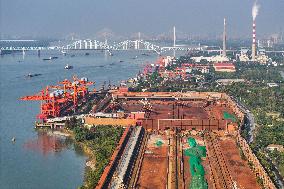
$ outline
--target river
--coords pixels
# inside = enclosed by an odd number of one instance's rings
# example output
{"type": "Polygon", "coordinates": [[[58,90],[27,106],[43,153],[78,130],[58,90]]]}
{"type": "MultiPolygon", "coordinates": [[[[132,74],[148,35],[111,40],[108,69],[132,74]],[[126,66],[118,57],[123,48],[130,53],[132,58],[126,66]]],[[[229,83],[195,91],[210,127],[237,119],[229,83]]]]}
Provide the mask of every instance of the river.
{"type": "Polygon", "coordinates": [[[0,71],[1,87],[0,98],[1,102],[0,115],[0,188],[7,189],[69,189],[76,188],[82,184],[83,180],[86,156],[76,147],[70,139],[42,132],[39,132],[34,129],[35,114],[39,113],[39,102],[25,101],[20,101],[19,98],[26,95],[32,95],[38,92],[47,85],[53,85],[64,79],[70,79],[75,74],[79,77],[87,77],[92,81],[96,81],[96,89],[105,81],[112,81],[113,84],[117,84],[120,80],[124,80],[135,75],[143,66],[144,62],[151,62],[157,59],[157,55],[152,53],[148,56],[142,55],[142,52],[132,51],[133,52],[121,51],[114,52],[114,56],[109,56],[103,52],[99,51],[89,51],[90,55],[86,56],[84,51],[75,52],[71,52],[64,56],[58,51],[41,52],[41,58],[34,52],[26,52],[25,57],[20,53],[0,57],[0,71]],[[41,59],[56,55],[60,58],[50,61],[44,61],[41,59]],[[24,76],[30,73],[34,74],[38,73],[42,75],[36,77],[30,78],[24,76]],[[65,70],[64,67],[67,63],[75,68],[71,70],[65,70]],[[16,142],[10,141],[15,136],[16,142]],[[71,58],[71,54],[76,55],[71,58]]]}

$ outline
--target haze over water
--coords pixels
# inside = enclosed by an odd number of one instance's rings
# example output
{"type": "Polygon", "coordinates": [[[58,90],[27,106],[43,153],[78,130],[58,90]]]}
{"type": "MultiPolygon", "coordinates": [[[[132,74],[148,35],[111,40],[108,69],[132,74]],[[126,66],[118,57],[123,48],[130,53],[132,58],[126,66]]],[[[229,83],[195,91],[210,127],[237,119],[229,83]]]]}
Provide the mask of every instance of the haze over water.
{"type": "Polygon", "coordinates": [[[0,116],[0,131],[0,188],[19,189],[69,189],[76,188],[82,184],[86,157],[83,154],[79,149],[75,148],[72,142],[61,137],[37,132],[34,128],[34,122],[39,111],[40,102],[36,101],[21,101],[18,99],[22,96],[35,94],[48,85],[55,85],[59,81],[66,79],[71,79],[75,74],[79,77],[87,77],[92,81],[96,81],[96,87],[98,90],[104,81],[112,81],[112,84],[118,84],[121,80],[125,80],[130,77],[135,77],[136,73],[142,68],[144,63],[153,61],[157,59],[157,55],[153,54],[146,56],[141,55],[142,52],[114,52],[114,56],[106,56],[105,53],[98,51],[89,51],[90,55],[86,57],[84,51],[71,53],[64,56],[58,51],[52,52],[41,52],[40,59],[34,52],[27,52],[24,58],[21,53],[12,55],[5,55],[0,58],[0,70],[1,88],[0,97],[1,103],[0,116]],[[24,76],[30,73],[33,74],[38,73],[43,74],[37,77],[29,78],[24,76]],[[51,56],[58,56],[59,59],[48,61],[41,60],[51,56]],[[71,70],[64,70],[66,63],[75,67],[71,70]],[[11,142],[12,137],[17,138],[15,143],[11,142]],[[75,54],[75,57],[71,57],[70,54],[75,54]],[[137,59],[131,59],[137,55],[137,59]],[[125,62],[118,62],[121,60],[125,62]]]}

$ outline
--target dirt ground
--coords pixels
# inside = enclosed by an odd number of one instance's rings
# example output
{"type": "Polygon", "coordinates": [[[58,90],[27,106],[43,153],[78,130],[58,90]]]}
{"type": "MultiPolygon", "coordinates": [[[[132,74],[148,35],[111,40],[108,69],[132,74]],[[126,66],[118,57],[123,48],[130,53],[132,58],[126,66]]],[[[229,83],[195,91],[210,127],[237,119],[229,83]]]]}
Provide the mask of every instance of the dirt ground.
{"type": "MultiPolygon", "coordinates": [[[[139,178],[137,183],[138,188],[145,189],[163,189],[166,187],[167,177],[167,167],[168,141],[165,134],[161,135],[156,135],[152,134],[148,141],[145,155],[143,161],[139,178]],[[154,144],[160,139],[164,144],[160,147],[158,147],[154,144]]],[[[239,189],[261,189],[257,182],[255,177],[252,171],[245,160],[241,159],[238,148],[233,137],[224,136],[219,138],[219,144],[231,175],[233,180],[236,184],[239,189]]],[[[184,168],[184,172],[185,188],[189,187],[191,178],[189,162],[189,157],[183,155],[184,168]]],[[[210,176],[210,169],[208,157],[203,158],[202,164],[205,170],[205,178],[208,184],[209,189],[213,188],[213,184],[212,179],[210,176]]],[[[188,147],[187,142],[188,136],[181,137],[184,151],[188,147]]],[[[204,142],[202,138],[196,135],[190,137],[194,137],[199,145],[204,145],[204,142]]]]}
{"type": "Polygon", "coordinates": [[[205,172],[205,178],[208,185],[208,189],[213,189],[213,182],[211,177],[210,176],[210,167],[208,158],[207,156],[204,160],[203,158],[202,164],[204,168],[205,172]]]}
{"type": "MultiPolygon", "coordinates": [[[[167,119],[171,118],[180,119],[180,118],[187,119],[194,119],[198,118],[202,119],[206,119],[208,118],[208,114],[204,108],[203,109],[204,103],[205,102],[182,102],[178,105],[174,104],[174,102],[170,101],[166,101],[152,100],[150,102],[152,106],[152,112],[149,118],[152,119],[167,119]]],[[[142,102],[133,100],[129,100],[122,103],[122,107],[126,112],[130,112],[141,111],[141,110],[143,106],[142,102]]]]}
{"type": "MultiPolygon", "coordinates": [[[[253,172],[250,169],[246,161],[240,158],[239,150],[237,146],[234,138],[230,137],[220,137],[219,143],[230,173],[233,179],[236,183],[238,188],[243,189],[261,189],[257,182],[253,172]]],[[[207,157],[203,159],[202,164],[205,170],[205,177],[208,184],[209,189],[213,188],[213,182],[211,177],[210,176],[210,167],[208,157],[207,157]]],[[[189,186],[191,177],[189,163],[188,164],[189,157],[185,156],[184,157],[184,169],[185,187],[188,188],[189,186]]],[[[195,138],[198,144],[200,145],[204,145],[204,142],[201,137],[195,136],[190,136],[194,138],[195,138]]],[[[183,137],[183,146],[185,147],[187,146],[186,141],[187,137],[183,137]]]]}
{"type": "Polygon", "coordinates": [[[237,146],[234,138],[230,137],[222,137],[220,141],[219,142],[220,146],[223,151],[223,154],[226,162],[227,162],[228,167],[234,182],[235,180],[238,187],[238,188],[243,189],[261,189],[257,182],[253,172],[249,167],[247,161],[243,160],[240,155],[239,150],[237,146]]]}
{"type": "Polygon", "coordinates": [[[233,109],[232,111],[229,107],[218,105],[211,105],[205,108],[207,113],[208,113],[208,116],[213,119],[213,118],[216,119],[220,120],[223,119],[223,112],[227,112],[231,114],[235,114],[233,113],[233,109]]]}
{"type": "Polygon", "coordinates": [[[166,188],[167,178],[167,166],[168,142],[165,136],[160,136],[151,135],[149,141],[148,139],[147,147],[145,151],[144,159],[143,160],[141,169],[137,184],[137,188],[144,189],[164,189],[166,188]],[[154,144],[158,141],[156,140],[160,140],[164,143],[159,147],[158,147],[154,144]]]}

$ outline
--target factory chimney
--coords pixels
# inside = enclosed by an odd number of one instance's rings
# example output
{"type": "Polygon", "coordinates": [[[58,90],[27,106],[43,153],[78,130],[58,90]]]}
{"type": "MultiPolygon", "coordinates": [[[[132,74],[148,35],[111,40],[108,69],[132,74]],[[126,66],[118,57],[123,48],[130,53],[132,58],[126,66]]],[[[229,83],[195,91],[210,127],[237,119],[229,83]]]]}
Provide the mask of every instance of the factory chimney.
{"type": "Polygon", "coordinates": [[[174,25],[173,30],[173,45],[175,48],[176,44],[176,29],[174,25]]]}
{"type": "Polygon", "coordinates": [[[259,9],[259,5],[257,4],[257,0],[256,0],[252,8],[252,12],[253,24],[252,39],[253,37],[252,42],[252,61],[255,61],[256,59],[256,18],[258,14],[259,9]]]}
{"type": "Polygon", "coordinates": [[[256,24],[254,19],[253,21],[253,31],[252,35],[253,39],[252,42],[252,61],[255,61],[256,51],[256,24]]]}
{"type": "Polygon", "coordinates": [[[176,57],[176,48],[175,50],[176,44],[176,29],[174,25],[173,30],[173,43],[174,51],[173,49],[174,53],[174,57],[176,57]]]}
{"type": "Polygon", "coordinates": [[[222,53],[223,57],[226,57],[226,39],[227,41],[226,37],[227,39],[226,32],[226,18],[224,18],[224,23],[223,38],[223,52],[222,53]]]}

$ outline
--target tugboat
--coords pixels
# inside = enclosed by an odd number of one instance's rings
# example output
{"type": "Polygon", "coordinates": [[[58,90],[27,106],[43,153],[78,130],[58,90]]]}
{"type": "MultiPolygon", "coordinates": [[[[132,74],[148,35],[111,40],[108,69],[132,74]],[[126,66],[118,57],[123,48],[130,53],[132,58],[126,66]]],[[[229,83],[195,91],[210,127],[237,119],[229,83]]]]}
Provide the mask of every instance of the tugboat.
{"type": "Polygon", "coordinates": [[[65,69],[69,70],[67,69],[73,69],[73,66],[71,66],[67,64],[64,68],[65,69]]]}

